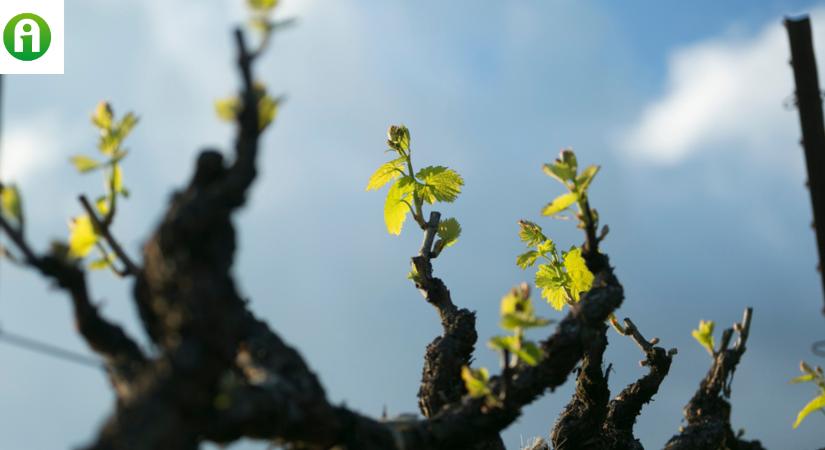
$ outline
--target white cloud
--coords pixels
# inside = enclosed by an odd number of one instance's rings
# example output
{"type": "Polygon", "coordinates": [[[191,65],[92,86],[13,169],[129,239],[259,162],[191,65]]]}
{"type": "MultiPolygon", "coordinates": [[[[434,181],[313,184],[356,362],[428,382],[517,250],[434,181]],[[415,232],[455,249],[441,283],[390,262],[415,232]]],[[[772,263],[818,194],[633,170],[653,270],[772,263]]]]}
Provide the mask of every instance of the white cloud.
{"type": "MultiPolygon", "coordinates": [[[[635,124],[621,135],[620,146],[624,152],[636,159],[655,164],[668,165],[679,163],[695,153],[713,147],[717,152],[720,148],[742,150],[757,159],[776,160],[784,149],[798,141],[799,132],[795,114],[783,107],[783,102],[794,92],[792,72],[788,64],[789,50],[785,30],[777,20],[768,24],[752,37],[729,35],[715,38],[675,51],[669,59],[665,92],[661,97],[647,104],[635,124]]],[[[814,34],[816,42],[825,43],[825,9],[813,11],[814,34]]]]}
{"type": "Polygon", "coordinates": [[[50,116],[41,116],[32,118],[10,122],[7,126],[2,145],[2,155],[0,155],[0,179],[6,180],[10,182],[20,182],[55,164],[58,139],[54,133],[58,128],[58,121],[50,116]]]}

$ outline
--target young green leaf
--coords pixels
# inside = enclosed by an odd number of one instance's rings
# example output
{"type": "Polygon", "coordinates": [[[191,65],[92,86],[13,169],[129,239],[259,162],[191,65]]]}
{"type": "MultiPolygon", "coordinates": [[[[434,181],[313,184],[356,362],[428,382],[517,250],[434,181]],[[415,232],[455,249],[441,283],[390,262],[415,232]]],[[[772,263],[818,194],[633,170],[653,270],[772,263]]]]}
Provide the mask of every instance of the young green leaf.
{"type": "Polygon", "coordinates": [[[538,245],[543,242],[547,241],[546,237],[543,233],[541,227],[531,221],[521,220],[519,222],[520,229],[519,234],[520,239],[527,245],[533,247],[538,245]]]}
{"type": "Polygon", "coordinates": [[[713,321],[708,321],[700,320],[698,328],[691,333],[694,338],[701,345],[713,356],[715,345],[713,335],[714,327],[715,325],[713,321]]]}
{"type": "MultiPolygon", "coordinates": [[[[578,170],[577,159],[575,154],[572,149],[565,149],[560,152],[561,163],[565,165],[575,174],[578,170]]],[[[559,161],[557,158],[557,164],[559,161]]]]}
{"type": "Polygon", "coordinates": [[[70,223],[69,255],[74,258],[83,258],[88,254],[97,242],[98,237],[90,218],[87,214],[74,218],[70,223]]]}
{"type": "Polygon", "coordinates": [[[488,346],[493,349],[499,351],[507,351],[514,355],[527,364],[531,366],[535,366],[543,356],[543,351],[532,342],[521,342],[517,336],[495,336],[488,341],[488,346]]]}
{"type": "Polygon", "coordinates": [[[100,270],[105,269],[113,265],[115,261],[116,257],[111,253],[107,253],[106,256],[95,260],[89,263],[88,267],[92,270],[100,270]]]}
{"type": "Polygon", "coordinates": [[[414,181],[411,177],[405,176],[393,184],[389,190],[387,196],[384,209],[384,216],[387,229],[390,234],[399,235],[401,231],[407,215],[410,211],[409,204],[411,200],[415,185],[414,181]]]}
{"type": "Polygon", "coordinates": [[[513,336],[494,336],[488,340],[488,347],[494,350],[501,351],[507,351],[514,352],[518,345],[516,342],[517,337],[513,336]]]}
{"type": "Polygon", "coordinates": [[[133,112],[128,112],[120,121],[117,127],[117,136],[121,141],[125,139],[131,132],[137,124],[139,120],[137,116],[133,112]]]}
{"type": "Polygon", "coordinates": [[[568,281],[566,274],[564,274],[559,266],[554,264],[545,264],[539,266],[535,276],[535,280],[536,286],[542,290],[542,297],[546,299],[555,310],[562,310],[565,304],[569,301],[567,293],[565,289],[568,281]]]}
{"type": "Polygon", "coordinates": [[[424,183],[419,189],[419,195],[427,203],[432,204],[436,201],[453,202],[461,192],[461,188],[464,183],[462,178],[459,174],[452,170],[442,166],[432,166],[421,169],[415,176],[424,183]]]}
{"type": "Polygon", "coordinates": [[[521,348],[516,353],[519,359],[520,359],[530,366],[534,366],[538,364],[544,355],[543,350],[534,343],[529,341],[527,342],[523,342],[521,348]]]}
{"type": "Polygon", "coordinates": [[[577,161],[575,155],[571,150],[567,149],[562,151],[559,158],[558,158],[552,163],[548,163],[543,166],[543,169],[546,174],[558,180],[563,184],[568,185],[568,182],[574,182],[577,175],[577,161]]]}
{"type": "Polygon", "coordinates": [[[502,297],[500,304],[500,313],[502,316],[516,313],[522,313],[526,315],[533,315],[534,311],[534,308],[529,296],[529,287],[523,285],[518,288],[511,289],[506,295],[502,297]]]}
{"type": "Polygon", "coordinates": [[[790,384],[796,384],[814,381],[816,378],[815,374],[811,373],[807,373],[796,377],[789,381],[790,384]]]}
{"type": "Polygon", "coordinates": [[[21,196],[18,189],[15,185],[5,185],[0,188],[0,213],[18,223],[22,222],[22,203],[21,196]]]}
{"type": "Polygon", "coordinates": [[[112,126],[113,118],[113,111],[110,104],[102,100],[97,106],[92,116],[92,122],[94,125],[102,130],[110,130],[112,126]]]}
{"type": "Polygon", "coordinates": [[[587,267],[584,259],[581,254],[581,249],[574,247],[564,255],[564,266],[570,281],[569,288],[574,301],[579,301],[581,292],[586,292],[590,290],[594,280],[594,276],[587,267]]]}
{"type": "Polygon", "coordinates": [[[100,196],[95,200],[95,205],[100,215],[105,217],[109,213],[110,201],[108,196],[100,196]]]}
{"type": "Polygon", "coordinates": [[[240,110],[240,100],[236,97],[232,97],[230,98],[216,100],[214,104],[216,114],[222,121],[231,122],[235,121],[240,110]]]}
{"type": "Polygon", "coordinates": [[[521,313],[509,313],[501,316],[500,324],[501,328],[511,331],[518,329],[540,328],[550,324],[550,320],[521,313]]]}
{"type": "Polygon", "coordinates": [[[552,240],[548,239],[543,242],[538,244],[536,248],[539,255],[540,256],[555,255],[556,253],[555,243],[552,240]]]}
{"type": "Polygon", "coordinates": [[[247,0],[248,6],[252,9],[259,12],[268,12],[274,9],[278,4],[278,0],[247,0]]]}
{"type": "Polygon", "coordinates": [[[486,368],[472,369],[466,366],[462,366],[461,377],[464,382],[466,390],[471,397],[476,398],[482,397],[492,394],[489,384],[489,373],[486,368]]]}
{"type": "Polygon", "coordinates": [[[450,218],[440,221],[437,233],[438,236],[441,240],[442,244],[441,243],[442,248],[450,247],[457,242],[461,232],[461,228],[459,222],[454,218],[450,218]]]}
{"type": "Polygon", "coordinates": [[[530,250],[522,254],[517,257],[516,263],[520,268],[525,269],[534,265],[536,261],[539,256],[539,252],[534,250],[530,250]]]}
{"type": "Polygon", "coordinates": [[[405,175],[404,168],[406,164],[406,157],[399,157],[380,166],[373,174],[370,179],[366,188],[367,191],[380,189],[389,182],[403,175],[405,175]]]}
{"type": "Polygon", "coordinates": [[[825,393],[823,393],[812,400],[802,408],[799,413],[793,425],[793,428],[796,429],[807,416],[812,412],[818,410],[825,409],[825,393]]]}
{"type": "Polygon", "coordinates": [[[277,116],[279,101],[264,92],[258,102],[259,129],[263,130],[273,122],[277,116]]]}
{"type": "Polygon", "coordinates": [[[89,172],[99,168],[101,165],[99,162],[92,158],[82,155],[77,155],[70,158],[71,163],[73,164],[78,172],[83,173],[89,172]]]}
{"type": "Polygon", "coordinates": [[[575,192],[568,192],[557,197],[542,210],[542,215],[547,216],[553,216],[567,209],[578,201],[579,197],[575,192]]]}
{"type": "Polygon", "coordinates": [[[576,178],[575,183],[578,192],[582,194],[586,192],[593,179],[598,172],[600,167],[595,165],[591,165],[584,169],[580,175],[576,178]]]}

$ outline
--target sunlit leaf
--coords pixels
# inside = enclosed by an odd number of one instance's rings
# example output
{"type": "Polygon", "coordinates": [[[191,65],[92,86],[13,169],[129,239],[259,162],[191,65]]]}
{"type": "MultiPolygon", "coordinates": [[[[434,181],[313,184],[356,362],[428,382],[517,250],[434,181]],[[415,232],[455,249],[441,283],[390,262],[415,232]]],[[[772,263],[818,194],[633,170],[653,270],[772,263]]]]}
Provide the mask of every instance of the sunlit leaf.
{"type": "Polygon", "coordinates": [[[370,178],[366,189],[367,191],[379,189],[389,182],[405,174],[403,170],[406,164],[406,157],[399,157],[380,166],[373,174],[370,178]]]}
{"type": "MultiPolygon", "coordinates": [[[[560,162],[570,168],[575,175],[578,169],[577,160],[576,156],[572,149],[563,149],[560,154],[560,162]]],[[[559,159],[556,160],[559,161],[559,159]]]]}
{"type": "Polygon", "coordinates": [[[819,396],[815,398],[808,403],[803,408],[798,414],[797,418],[793,425],[793,428],[796,429],[807,416],[814,411],[819,410],[825,408],[825,392],[819,396]]]}
{"type": "Polygon", "coordinates": [[[462,178],[459,174],[452,170],[442,166],[432,166],[421,169],[415,176],[423,182],[424,186],[419,190],[419,194],[424,201],[431,204],[437,201],[451,202],[455,200],[459,194],[464,183],[462,178]]]}
{"type": "Polygon", "coordinates": [[[519,235],[520,239],[528,246],[536,246],[547,240],[546,236],[543,233],[541,227],[534,223],[526,220],[519,220],[519,227],[520,225],[519,235]]]}
{"type": "Polygon", "coordinates": [[[235,121],[240,111],[240,100],[236,97],[227,98],[218,100],[214,103],[216,114],[221,120],[229,122],[235,121]]]}
{"type": "Polygon", "coordinates": [[[465,388],[470,396],[476,398],[483,397],[492,394],[489,385],[489,373],[486,368],[472,369],[464,365],[461,372],[461,377],[464,382],[465,388]]]}
{"type": "Polygon", "coordinates": [[[106,196],[101,196],[95,201],[95,205],[100,215],[105,217],[109,213],[110,205],[110,199],[106,196]]]}
{"type": "Polygon", "coordinates": [[[88,267],[92,270],[100,270],[105,269],[113,265],[116,259],[116,258],[113,254],[109,253],[105,257],[97,259],[89,263],[88,267]]]}
{"type": "Polygon", "coordinates": [[[263,130],[273,122],[277,116],[279,101],[273,98],[267,94],[263,94],[258,103],[259,129],[263,130]]]}
{"type": "Polygon", "coordinates": [[[440,222],[437,232],[438,236],[441,240],[443,248],[449,247],[456,243],[461,233],[461,227],[458,221],[454,218],[448,218],[440,222]]]}
{"type": "Polygon", "coordinates": [[[401,231],[407,215],[410,211],[408,204],[411,200],[415,184],[411,177],[403,177],[392,185],[387,196],[384,209],[384,218],[387,229],[390,234],[399,235],[401,231]]]}
{"type": "Polygon", "coordinates": [[[494,350],[503,351],[507,351],[514,355],[527,364],[533,366],[537,364],[543,355],[542,350],[532,342],[521,342],[517,336],[493,336],[488,342],[488,346],[494,350]]]}
{"type": "Polygon", "coordinates": [[[129,112],[122,118],[117,127],[117,132],[118,138],[122,141],[128,136],[137,124],[139,120],[137,116],[133,113],[129,112]]]}
{"type": "Polygon", "coordinates": [[[20,193],[18,189],[15,185],[3,185],[0,194],[0,212],[5,216],[19,223],[22,221],[23,214],[22,213],[22,201],[20,193]]]}
{"type": "Polygon", "coordinates": [[[516,263],[520,268],[525,269],[533,265],[536,261],[539,256],[539,251],[531,250],[519,255],[518,255],[516,263]]]}
{"type": "Polygon", "coordinates": [[[82,258],[86,256],[96,244],[98,238],[92,222],[88,215],[83,215],[73,219],[70,223],[69,252],[70,256],[76,258],[82,258]]]}
{"type": "Polygon", "coordinates": [[[113,112],[110,104],[102,100],[97,106],[92,116],[92,122],[94,125],[102,130],[110,130],[112,126],[113,118],[113,112]]]}
{"type": "Polygon", "coordinates": [[[551,254],[555,255],[555,244],[552,240],[548,239],[543,242],[539,243],[536,247],[537,251],[540,256],[545,256],[551,254]]]}
{"type": "Polygon", "coordinates": [[[525,329],[543,327],[550,324],[551,320],[520,313],[511,313],[502,315],[500,321],[500,325],[503,329],[510,330],[514,330],[518,328],[525,329]]]}
{"type": "Polygon", "coordinates": [[[586,192],[593,179],[598,172],[600,167],[595,165],[591,165],[584,169],[578,177],[577,177],[575,182],[578,192],[582,194],[586,192]]]}
{"type": "Polygon", "coordinates": [[[706,348],[709,353],[713,354],[715,346],[713,334],[715,323],[712,321],[708,321],[700,320],[698,328],[691,333],[694,338],[701,345],[706,348]]]}
{"type": "Polygon", "coordinates": [[[500,314],[503,315],[517,313],[523,313],[531,316],[534,312],[534,308],[529,298],[529,293],[525,293],[517,289],[511,289],[506,295],[502,297],[500,304],[500,314]]]}
{"type": "Polygon", "coordinates": [[[247,0],[247,5],[252,9],[261,12],[268,12],[274,9],[278,4],[278,0],[247,0]]]}
{"type": "Polygon", "coordinates": [[[581,254],[581,248],[573,248],[564,255],[564,266],[570,281],[569,288],[574,300],[579,301],[581,292],[586,292],[590,290],[595,277],[588,268],[584,259],[581,254]]]}
{"type": "Polygon", "coordinates": [[[70,158],[71,162],[79,173],[84,173],[98,169],[101,165],[98,161],[92,158],[82,155],[77,155],[70,158]]]}
{"type": "Polygon", "coordinates": [[[807,373],[796,377],[789,381],[789,383],[794,384],[808,382],[816,380],[816,378],[815,374],[811,373],[807,373]]]}
{"type": "Polygon", "coordinates": [[[555,310],[562,310],[569,300],[565,288],[568,282],[567,276],[558,265],[550,264],[540,265],[535,277],[536,286],[541,289],[542,295],[555,310]]]}
{"type": "Polygon", "coordinates": [[[542,349],[532,342],[523,342],[521,347],[516,353],[519,359],[523,361],[530,366],[534,366],[538,364],[543,357],[544,353],[542,349]]]}
{"type": "Polygon", "coordinates": [[[548,216],[552,216],[564,211],[578,201],[578,195],[572,191],[561,195],[556,198],[542,210],[542,215],[548,216]]]}

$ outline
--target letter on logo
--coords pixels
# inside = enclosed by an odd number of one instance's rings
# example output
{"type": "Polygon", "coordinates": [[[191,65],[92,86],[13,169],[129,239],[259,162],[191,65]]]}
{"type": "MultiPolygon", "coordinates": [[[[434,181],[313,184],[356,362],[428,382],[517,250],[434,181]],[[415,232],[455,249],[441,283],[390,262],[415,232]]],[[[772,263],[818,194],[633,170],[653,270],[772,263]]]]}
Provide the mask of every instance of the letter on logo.
{"type": "Polygon", "coordinates": [[[28,18],[24,18],[15,24],[14,35],[14,52],[21,53],[25,51],[23,37],[28,35],[31,39],[31,47],[30,51],[33,53],[40,53],[40,28],[36,21],[28,18]]]}

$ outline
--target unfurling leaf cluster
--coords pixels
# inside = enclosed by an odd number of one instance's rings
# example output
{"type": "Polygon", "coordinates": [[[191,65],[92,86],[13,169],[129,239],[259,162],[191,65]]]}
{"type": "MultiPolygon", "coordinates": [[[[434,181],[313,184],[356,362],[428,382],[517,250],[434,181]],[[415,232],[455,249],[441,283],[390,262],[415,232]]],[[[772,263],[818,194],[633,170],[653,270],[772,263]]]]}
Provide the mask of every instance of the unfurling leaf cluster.
{"type": "MultiPolygon", "coordinates": [[[[380,189],[390,183],[384,207],[384,218],[388,233],[399,235],[409,213],[423,230],[428,226],[424,214],[424,204],[434,204],[438,202],[450,203],[456,200],[464,183],[463,178],[454,170],[441,166],[431,166],[423,168],[416,172],[413,168],[411,157],[410,136],[409,130],[403,125],[389,127],[387,143],[390,153],[394,153],[394,158],[379,167],[371,176],[366,187],[367,191],[380,189]]],[[[439,239],[435,244],[433,253],[437,255],[441,250],[454,244],[460,235],[461,227],[456,219],[449,218],[440,221],[437,232],[439,239]]]]}
{"type": "Polygon", "coordinates": [[[500,327],[513,333],[509,335],[492,337],[488,342],[489,347],[505,354],[510,353],[514,361],[505,361],[505,364],[511,365],[520,360],[529,365],[534,366],[543,358],[543,350],[535,343],[524,338],[524,334],[527,329],[543,327],[551,324],[550,320],[536,316],[530,295],[530,286],[523,282],[521,285],[513,289],[502,298],[500,306],[500,327]]]}
{"type": "Polygon", "coordinates": [[[715,353],[715,346],[713,334],[715,323],[711,321],[700,320],[698,328],[692,331],[692,335],[695,340],[708,351],[708,352],[712,357],[715,353]]]}
{"type": "MultiPolygon", "coordinates": [[[[501,336],[494,336],[487,342],[490,348],[501,353],[503,363],[505,370],[516,365],[521,362],[531,366],[537,365],[544,356],[544,352],[535,342],[525,339],[525,333],[526,329],[539,328],[549,325],[553,321],[536,316],[530,295],[530,287],[526,282],[510,290],[501,300],[500,307],[500,327],[512,334],[501,336]]],[[[489,378],[487,368],[482,368],[474,370],[466,366],[462,370],[462,376],[467,392],[473,397],[485,397],[487,406],[496,406],[500,401],[493,396],[487,384],[489,378]]]]}
{"type": "Polygon", "coordinates": [[[462,367],[461,376],[468,394],[474,398],[484,398],[487,406],[491,407],[499,404],[500,402],[493,394],[489,384],[490,379],[488,370],[486,368],[472,369],[465,366],[462,367]]]}
{"type": "Polygon", "coordinates": [[[790,383],[812,383],[816,385],[818,390],[818,395],[810,401],[800,410],[794,423],[792,428],[796,429],[809,414],[818,410],[825,412],[825,376],[822,368],[818,366],[814,369],[803,361],[800,364],[801,375],[791,380],[790,383]]]}
{"type": "MultiPolygon", "coordinates": [[[[277,117],[278,109],[281,99],[275,98],[268,94],[266,87],[261,83],[256,82],[254,86],[258,104],[259,130],[262,131],[270,125],[277,117]]],[[[222,120],[228,122],[235,122],[241,112],[242,106],[242,102],[239,97],[233,96],[215,101],[215,110],[218,117],[222,120]]]]}
{"type": "Polygon", "coordinates": [[[580,248],[573,246],[566,252],[559,253],[554,242],[545,236],[540,226],[530,221],[523,220],[518,222],[520,227],[519,234],[520,238],[531,249],[517,257],[516,264],[524,270],[538,264],[535,280],[535,284],[541,291],[542,296],[557,310],[562,310],[565,304],[571,304],[579,301],[582,293],[591,289],[594,279],[594,275],[587,267],[580,248]]]}
{"type": "Polygon", "coordinates": [[[596,211],[589,208],[587,197],[588,188],[601,167],[595,165],[591,165],[578,172],[578,163],[574,152],[570,149],[564,149],[554,162],[545,164],[543,168],[545,173],[559,181],[567,188],[568,192],[557,197],[542,209],[542,215],[565,218],[562,213],[568,210],[572,205],[578,204],[579,210],[576,216],[579,220],[578,227],[583,228],[590,225],[597,229],[598,216],[596,211]]]}
{"type": "MultiPolygon", "coordinates": [[[[94,207],[99,215],[101,224],[107,227],[112,224],[117,208],[117,202],[120,197],[128,198],[129,190],[124,186],[121,162],[130,152],[122,145],[138,122],[138,117],[133,112],[128,112],[122,118],[117,119],[110,104],[106,102],[99,102],[91,118],[92,123],[99,132],[98,151],[103,159],[99,159],[84,155],[76,155],[69,159],[78,172],[83,174],[101,171],[104,175],[104,194],[95,198],[94,207]]],[[[87,213],[71,219],[69,225],[70,231],[68,247],[68,256],[75,259],[83,259],[96,247],[100,254],[99,258],[89,264],[89,268],[94,269],[114,268],[113,263],[117,258],[105,248],[101,239],[101,233],[91,216],[87,213]]]]}

